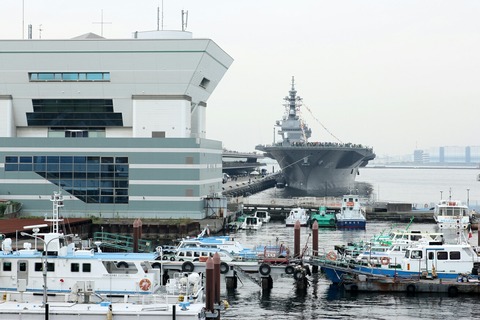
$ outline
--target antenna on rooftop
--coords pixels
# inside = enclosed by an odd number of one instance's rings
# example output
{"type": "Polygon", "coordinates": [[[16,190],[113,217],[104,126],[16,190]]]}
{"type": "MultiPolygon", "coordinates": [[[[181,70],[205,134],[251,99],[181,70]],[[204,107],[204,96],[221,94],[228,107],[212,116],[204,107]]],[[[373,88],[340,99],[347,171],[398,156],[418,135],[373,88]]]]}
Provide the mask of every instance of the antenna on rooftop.
{"type": "Polygon", "coordinates": [[[188,21],[188,11],[182,10],[182,31],[185,31],[187,27],[188,21]]]}
{"type": "MultiPolygon", "coordinates": [[[[161,30],[164,30],[164,4],[163,0],[162,0],[161,13],[161,30]]],[[[160,30],[159,23],[160,25],[160,9],[161,8],[157,7],[157,31],[160,30]]]]}
{"type": "Polygon", "coordinates": [[[113,22],[104,22],[103,17],[103,8],[101,11],[101,21],[99,22],[93,22],[93,24],[101,24],[101,35],[103,38],[103,30],[104,24],[110,24],[113,22]]]}
{"type": "Polygon", "coordinates": [[[22,0],[22,39],[24,39],[25,33],[25,27],[24,29],[25,23],[25,5],[24,0],[22,0]]]}

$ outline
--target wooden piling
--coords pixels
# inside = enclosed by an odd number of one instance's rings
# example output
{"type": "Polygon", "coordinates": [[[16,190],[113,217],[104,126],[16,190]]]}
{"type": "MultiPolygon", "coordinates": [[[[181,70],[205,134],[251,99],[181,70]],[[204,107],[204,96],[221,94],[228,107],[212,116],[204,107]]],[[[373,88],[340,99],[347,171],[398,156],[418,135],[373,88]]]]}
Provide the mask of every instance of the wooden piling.
{"type": "MultiPolygon", "coordinates": [[[[312,255],[315,257],[319,256],[318,255],[318,229],[319,229],[317,220],[315,220],[312,226],[312,255]]],[[[318,273],[318,266],[316,265],[314,265],[312,269],[313,274],[314,273],[318,273]]]]}
{"type": "Polygon", "coordinates": [[[140,228],[139,219],[135,219],[133,223],[133,252],[137,253],[139,248],[138,243],[139,245],[139,237],[140,239],[139,228],[140,228]]]}
{"type": "Polygon", "coordinates": [[[206,262],[206,286],[205,290],[206,298],[206,310],[209,312],[214,312],[215,286],[214,264],[213,260],[210,256],[206,262]]]}
{"type": "Polygon", "coordinates": [[[215,279],[214,304],[219,304],[220,302],[220,257],[217,251],[213,256],[214,273],[215,279]]]}
{"type": "Polygon", "coordinates": [[[295,222],[294,229],[294,258],[299,258],[300,256],[300,232],[301,228],[300,223],[298,220],[295,222]]]}

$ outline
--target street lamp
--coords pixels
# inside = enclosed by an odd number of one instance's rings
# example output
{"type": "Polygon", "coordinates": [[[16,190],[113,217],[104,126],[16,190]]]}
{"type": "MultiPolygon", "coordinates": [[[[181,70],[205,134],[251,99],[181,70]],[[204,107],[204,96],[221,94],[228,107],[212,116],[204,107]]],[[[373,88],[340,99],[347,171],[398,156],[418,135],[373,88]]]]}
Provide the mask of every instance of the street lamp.
{"type": "Polygon", "coordinates": [[[467,188],[467,206],[469,206],[469,190],[471,189],[467,188]]]}
{"type": "MultiPolygon", "coordinates": [[[[55,240],[63,239],[67,237],[71,237],[74,235],[65,235],[61,234],[56,237],[52,238],[46,242],[44,239],[35,234],[30,234],[25,232],[21,232],[21,236],[27,236],[35,239],[35,241],[39,240],[44,243],[44,253],[41,257],[42,265],[42,272],[44,285],[43,286],[43,305],[45,309],[45,319],[48,320],[48,313],[49,309],[48,305],[47,284],[47,270],[48,262],[47,258],[48,254],[48,247],[51,242],[55,240]]],[[[37,228],[33,231],[39,231],[37,228]]]]}

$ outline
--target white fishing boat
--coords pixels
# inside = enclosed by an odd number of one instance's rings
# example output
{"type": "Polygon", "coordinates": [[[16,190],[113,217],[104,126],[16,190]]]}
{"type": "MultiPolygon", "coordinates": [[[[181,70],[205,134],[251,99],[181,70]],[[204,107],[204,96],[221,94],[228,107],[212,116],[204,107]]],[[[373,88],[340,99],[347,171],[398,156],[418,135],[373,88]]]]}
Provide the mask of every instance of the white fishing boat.
{"type": "Polygon", "coordinates": [[[342,200],[341,211],[336,216],[336,222],[337,228],[346,229],[365,229],[366,225],[366,219],[364,211],[360,203],[358,195],[344,195],[342,200]]]}
{"type": "Polygon", "coordinates": [[[24,227],[34,233],[20,232],[22,236],[35,242],[24,242],[23,249],[12,249],[12,239],[3,240],[0,253],[0,294],[3,298],[0,308],[1,319],[44,319],[47,314],[50,319],[79,319],[92,320],[102,318],[111,319],[113,313],[114,318],[169,319],[198,319],[205,310],[203,280],[199,274],[192,271],[170,272],[164,269],[162,263],[170,264],[170,261],[162,262],[162,253],[161,249],[151,253],[112,253],[102,252],[100,243],[95,243],[96,248],[79,247],[76,236],[64,234],[59,230],[59,208],[63,207],[63,199],[60,193],[55,193],[51,198],[53,205],[53,217],[44,220],[51,223],[51,232],[40,234],[39,229],[48,225],[24,227]],[[38,251],[37,246],[44,247],[38,251]]]}
{"type": "MultiPolygon", "coordinates": [[[[27,292],[50,294],[67,294],[73,291],[83,291],[87,290],[98,295],[127,295],[165,293],[165,288],[162,282],[167,283],[167,274],[164,270],[161,259],[163,255],[161,249],[148,253],[115,252],[117,253],[102,252],[100,242],[95,242],[95,248],[81,246],[83,242],[75,236],[62,233],[59,228],[59,208],[63,207],[63,199],[60,193],[54,193],[50,200],[53,204],[53,216],[45,221],[51,223],[51,231],[47,233],[39,233],[39,226],[27,226],[33,233],[19,232],[26,240],[21,249],[13,249],[11,238],[4,239],[1,245],[0,276],[0,291],[16,292],[20,290],[27,292]]],[[[198,292],[188,293],[197,296],[198,292]]]]}
{"type": "Polygon", "coordinates": [[[260,229],[263,223],[261,218],[253,216],[249,216],[248,218],[247,216],[241,226],[241,229],[248,230],[256,230],[260,229]]]}
{"type": "Polygon", "coordinates": [[[441,200],[435,207],[434,214],[434,218],[437,224],[440,229],[456,229],[458,228],[467,229],[470,221],[468,206],[457,200],[441,200]]]}
{"type": "Polygon", "coordinates": [[[263,223],[268,223],[271,219],[271,217],[268,211],[262,210],[256,210],[253,216],[259,218],[262,222],[263,223]]]}
{"type": "Polygon", "coordinates": [[[299,208],[293,208],[289,213],[285,221],[286,226],[295,226],[297,220],[300,224],[300,226],[307,226],[309,218],[309,215],[308,215],[306,210],[303,208],[297,207],[299,208]]]}
{"type": "Polygon", "coordinates": [[[40,301],[31,301],[36,298],[31,294],[24,294],[23,300],[18,300],[8,293],[5,293],[5,297],[0,306],[1,320],[42,320],[46,319],[53,320],[71,320],[126,319],[159,320],[169,320],[173,319],[182,320],[192,320],[205,319],[206,312],[204,306],[197,304],[192,304],[187,301],[174,304],[162,302],[147,299],[145,297],[138,297],[135,303],[131,302],[117,301],[113,302],[96,299],[88,303],[79,303],[72,301],[68,301],[64,296],[59,296],[64,301],[53,301],[46,306],[40,301]]]}
{"type": "Polygon", "coordinates": [[[282,245],[277,238],[277,243],[273,245],[269,244],[259,244],[252,247],[253,248],[246,247],[236,239],[230,236],[225,236],[209,235],[208,226],[195,238],[186,238],[181,240],[177,247],[177,251],[182,249],[195,247],[200,248],[216,248],[231,253],[236,259],[251,260],[257,260],[262,257],[266,248],[270,251],[278,251],[278,256],[288,256],[288,248],[282,245]]]}

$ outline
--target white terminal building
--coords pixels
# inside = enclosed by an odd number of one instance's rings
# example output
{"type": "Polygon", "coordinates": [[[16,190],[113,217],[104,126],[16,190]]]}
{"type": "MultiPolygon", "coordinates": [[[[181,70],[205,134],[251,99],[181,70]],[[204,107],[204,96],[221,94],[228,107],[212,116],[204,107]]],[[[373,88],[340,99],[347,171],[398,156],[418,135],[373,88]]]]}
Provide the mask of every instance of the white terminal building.
{"type": "Polygon", "coordinates": [[[208,202],[222,190],[222,142],[207,139],[206,126],[207,100],[234,60],[211,39],[194,39],[189,31],[153,31],[149,32],[135,32],[132,39],[108,39],[90,34],[67,40],[0,40],[0,198],[23,203],[23,213],[34,216],[43,216],[51,210],[50,194],[54,191],[61,191],[66,205],[60,213],[64,216],[79,217],[88,216],[142,218],[205,218],[208,214],[208,202]]]}

